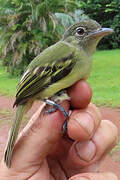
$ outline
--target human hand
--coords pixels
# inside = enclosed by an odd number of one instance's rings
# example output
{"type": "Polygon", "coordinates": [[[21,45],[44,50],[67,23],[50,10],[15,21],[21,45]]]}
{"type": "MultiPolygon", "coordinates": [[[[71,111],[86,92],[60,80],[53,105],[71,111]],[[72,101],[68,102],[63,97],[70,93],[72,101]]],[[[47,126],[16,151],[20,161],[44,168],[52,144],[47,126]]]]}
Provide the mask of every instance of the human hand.
{"type": "MultiPolygon", "coordinates": [[[[63,134],[61,130],[64,120],[63,114],[59,111],[49,114],[45,114],[45,105],[42,105],[39,109],[33,116],[29,122],[20,135],[14,149],[12,160],[12,165],[10,169],[7,168],[4,163],[3,159],[0,166],[0,176],[2,180],[39,180],[37,179],[46,180],[104,180],[117,180],[117,178],[114,174],[110,173],[96,173],[99,167],[100,162],[102,157],[106,155],[116,143],[118,136],[116,127],[113,123],[108,120],[102,120],[101,115],[98,109],[95,105],[91,104],[87,105],[90,101],[92,95],[90,87],[85,81],[80,81],[68,90],[68,94],[71,96],[72,112],[68,124],[68,136],[75,141],[71,141],[68,137],[63,136],[63,134]]],[[[70,102],[64,101],[61,105],[68,111],[70,107],[70,102]]]]}

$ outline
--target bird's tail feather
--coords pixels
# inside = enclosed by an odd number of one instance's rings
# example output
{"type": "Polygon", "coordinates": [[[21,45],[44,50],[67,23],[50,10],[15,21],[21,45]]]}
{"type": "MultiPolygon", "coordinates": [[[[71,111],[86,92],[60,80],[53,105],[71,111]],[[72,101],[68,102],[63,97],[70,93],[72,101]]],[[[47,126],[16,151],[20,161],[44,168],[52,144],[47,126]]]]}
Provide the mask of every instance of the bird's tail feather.
{"type": "Polygon", "coordinates": [[[11,165],[12,151],[13,153],[13,151],[16,139],[17,139],[18,133],[20,126],[23,116],[23,115],[25,111],[25,105],[18,105],[15,116],[13,122],[11,129],[9,133],[8,140],[5,151],[4,157],[4,161],[6,164],[9,169],[11,165]]]}

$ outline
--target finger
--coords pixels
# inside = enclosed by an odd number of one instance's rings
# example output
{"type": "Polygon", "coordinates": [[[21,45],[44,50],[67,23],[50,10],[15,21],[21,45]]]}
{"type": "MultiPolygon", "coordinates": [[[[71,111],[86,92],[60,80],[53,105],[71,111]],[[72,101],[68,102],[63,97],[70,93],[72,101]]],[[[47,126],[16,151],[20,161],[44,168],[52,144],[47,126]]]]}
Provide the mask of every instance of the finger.
{"type": "MultiPolygon", "coordinates": [[[[88,167],[91,169],[90,165],[96,162],[99,162],[102,157],[106,155],[115,145],[118,139],[118,131],[116,126],[111,122],[107,120],[102,120],[100,125],[98,129],[96,131],[94,135],[91,140],[84,142],[75,142],[72,146],[69,152],[68,159],[68,165],[71,163],[74,168],[77,164],[79,168],[82,167],[82,172],[84,169],[83,167],[88,167]]],[[[96,171],[96,167],[94,166],[93,166],[93,170],[95,169],[96,171]]]]}
{"type": "Polygon", "coordinates": [[[79,109],[87,107],[88,104],[90,103],[92,95],[92,90],[90,86],[86,81],[82,80],[80,81],[79,81],[73,85],[73,86],[69,88],[67,92],[68,92],[68,96],[69,95],[71,100],[71,104],[73,108],[77,108],[79,109]]]}
{"type": "Polygon", "coordinates": [[[37,180],[41,179],[42,180],[50,180],[50,176],[49,169],[46,159],[42,164],[38,170],[39,171],[37,171],[28,179],[26,180],[37,180]]]}
{"type": "MultiPolygon", "coordinates": [[[[13,154],[12,163],[12,168],[17,167],[17,169],[26,169],[26,170],[30,167],[34,165],[39,165],[44,161],[45,157],[49,154],[53,147],[56,142],[61,138],[62,134],[62,126],[65,119],[63,115],[60,111],[57,111],[48,115],[48,114],[45,113],[45,107],[43,107],[41,112],[41,109],[38,110],[38,111],[32,118],[31,120],[21,134],[16,145],[15,146],[13,154]]],[[[69,105],[67,101],[64,101],[62,105],[66,110],[67,112],[69,108],[69,105]]]]}
{"type": "Polygon", "coordinates": [[[94,134],[100,123],[101,119],[101,115],[98,108],[93,104],[89,104],[87,108],[83,110],[74,110],[71,115],[68,123],[68,133],[69,137],[73,139],[78,141],[82,141],[89,140],[94,134]]]}
{"type": "Polygon", "coordinates": [[[118,180],[118,177],[114,174],[110,172],[106,173],[89,173],[79,174],[74,176],[69,179],[70,180],[118,180]]]}

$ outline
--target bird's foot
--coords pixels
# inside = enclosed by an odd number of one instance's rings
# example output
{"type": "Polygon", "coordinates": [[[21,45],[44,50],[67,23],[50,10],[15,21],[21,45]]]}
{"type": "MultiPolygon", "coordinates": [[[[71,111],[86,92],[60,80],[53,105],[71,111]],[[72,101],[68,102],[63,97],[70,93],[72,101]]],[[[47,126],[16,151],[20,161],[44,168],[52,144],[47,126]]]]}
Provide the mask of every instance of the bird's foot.
{"type": "Polygon", "coordinates": [[[50,113],[51,113],[55,111],[57,110],[55,109],[59,109],[63,114],[66,118],[66,120],[63,125],[63,132],[65,133],[67,130],[67,124],[69,117],[69,115],[62,106],[56,103],[55,102],[48,99],[44,101],[47,102],[45,103],[52,106],[54,106],[45,112],[50,113]]]}
{"type": "Polygon", "coordinates": [[[56,111],[58,109],[55,107],[53,107],[49,109],[45,111],[45,112],[49,114],[56,111]]]}
{"type": "Polygon", "coordinates": [[[68,118],[64,123],[62,127],[63,133],[66,133],[67,131],[67,130],[68,118]]]}

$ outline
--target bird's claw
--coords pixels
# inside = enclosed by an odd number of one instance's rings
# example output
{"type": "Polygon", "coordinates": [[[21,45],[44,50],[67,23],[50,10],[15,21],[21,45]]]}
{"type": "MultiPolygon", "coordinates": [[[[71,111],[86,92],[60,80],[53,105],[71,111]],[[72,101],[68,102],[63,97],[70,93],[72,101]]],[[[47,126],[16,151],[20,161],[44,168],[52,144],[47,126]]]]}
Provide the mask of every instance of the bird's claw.
{"type": "Polygon", "coordinates": [[[63,132],[64,134],[67,130],[67,124],[69,117],[69,115],[62,106],[56,103],[55,102],[48,99],[44,101],[47,102],[45,103],[52,106],[54,106],[45,112],[50,113],[51,113],[55,111],[57,110],[55,109],[59,109],[63,114],[66,118],[66,120],[63,125],[62,130],[63,128],[63,132]]]}

